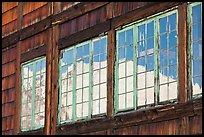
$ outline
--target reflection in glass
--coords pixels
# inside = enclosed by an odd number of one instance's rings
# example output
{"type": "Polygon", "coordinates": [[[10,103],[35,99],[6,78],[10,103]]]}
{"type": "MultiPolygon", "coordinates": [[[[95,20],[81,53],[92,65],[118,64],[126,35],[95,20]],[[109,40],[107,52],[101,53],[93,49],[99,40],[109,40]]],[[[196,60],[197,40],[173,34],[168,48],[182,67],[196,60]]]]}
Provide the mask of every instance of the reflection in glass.
{"type": "Polygon", "coordinates": [[[153,21],[147,24],[147,37],[151,37],[154,36],[154,22],[153,21]]]}
{"type": "Polygon", "coordinates": [[[167,34],[161,34],[163,35],[159,36],[160,40],[159,38],[159,44],[160,42],[159,46],[160,50],[163,50],[167,48],[167,34]]]}
{"type": "Polygon", "coordinates": [[[133,44],[133,29],[130,29],[126,31],[126,44],[128,45],[133,44]]]}
{"type": "Polygon", "coordinates": [[[193,76],[202,75],[202,60],[201,59],[197,59],[192,61],[193,63],[193,70],[192,68],[193,72],[193,76]]]}
{"type": "Polygon", "coordinates": [[[163,17],[165,18],[161,18],[159,21],[159,25],[160,31],[159,30],[160,34],[166,32],[167,30],[167,17],[163,17]]]}
{"type": "Polygon", "coordinates": [[[176,13],[173,14],[168,17],[169,21],[170,31],[177,29],[176,28],[176,13]]]}
{"type": "Polygon", "coordinates": [[[154,68],[154,54],[152,54],[147,56],[146,55],[147,63],[146,61],[147,65],[147,71],[155,69],[154,68]]]}
{"type": "Polygon", "coordinates": [[[195,23],[197,24],[193,24],[192,29],[193,32],[192,39],[195,40],[202,38],[202,34],[201,30],[202,32],[202,27],[201,23],[195,23]]]}
{"type": "Polygon", "coordinates": [[[138,41],[144,40],[146,38],[145,35],[145,25],[142,25],[138,27],[138,41]]]}
{"type": "Polygon", "coordinates": [[[119,35],[119,47],[124,45],[125,41],[125,32],[120,32],[119,35]]]}
{"type": "Polygon", "coordinates": [[[192,15],[193,21],[192,19],[193,23],[198,22],[202,20],[201,13],[201,4],[197,5],[192,7],[192,15]]]}
{"type": "Polygon", "coordinates": [[[177,36],[176,31],[174,31],[170,33],[169,36],[169,48],[177,45],[177,36]]]}

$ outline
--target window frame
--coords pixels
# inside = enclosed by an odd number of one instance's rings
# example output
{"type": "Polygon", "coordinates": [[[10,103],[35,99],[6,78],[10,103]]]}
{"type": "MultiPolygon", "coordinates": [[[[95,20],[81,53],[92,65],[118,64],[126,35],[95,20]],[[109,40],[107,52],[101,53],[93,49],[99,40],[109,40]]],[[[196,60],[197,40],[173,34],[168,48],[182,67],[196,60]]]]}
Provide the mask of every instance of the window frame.
{"type": "Polygon", "coordinates": [[[114,114],[121,113],[121,112],[137,110],[142,109],[149,107],[161,105],[169,103],[177,103],[178,101],[178,91],[179,83],[178,70],[179,66],[178,61],[178,5],[174,7],[166,10],[142,19],[128,24],[121,27],[115,29],[116,33],[116,41],[115,48],[116,46],[115,61],[114,70],[115,74],[114,79],[115,84],[114,85],[114,114]],[[177,21],[176,28],[177,39],[176,42],[176,51],[177,57],[176,61],[177,65],[177,80],[176,78],[177,86],[177,97],[174,99],[170,99],[163,101],[160,102],[159,99],[160,92],[159,89],[159,38],[158,40],[159,34],[158,35],[159,29],[159,19],[164,17],[176,13],[176,23],[177,21]],[[137,85],[136,87],[137,81],[137,72],[138,58],[137,60],[138,54],[138,43],[137,45],[138,39],[138,26],[149,23],[149,22],[154,21],[154,54],[154,62],[155,60],[154,69],[154,78],[158,79],[154,82],[154,103],[152,104],[146,104],[143,106],[138,106],[137,101],[138,100],[137,93],[137,85]],[[129,29],[133,27],[133,35],[134,57],[134,72],[133,76],[134,82],[133,87],[133,96],[134,94],[133,103],[133,107],[135,108],[128,108],[119,110],[118,88],[118,84],[119,80],[118,73],[118,46],[119,35],[118,34],[129,29]]]}
{"type": "MultiPolygon", "coordinates": [[[[20,93],[21,91],[20,107],[20,131],[23,132],[37,130],[44,128],[45,124],[45,117],[44,118],[44,124],[42,125],[35,126],[35,100],[36,84],[36,62],[41,61],[45,59],[45,72],[42,73],[45,73],[45,95],[46,93],[46,56],[40,56],[26,62],[24,62],[20,64],[21,68],[21,88],[20,93]],[[33,70],[32,87],[32,91],[31,106],[32,104],[31,109],[32,107],[31,116],[31,127],[29,128],[22,128],[22,99],[23,84],[24,78],[24,70],[23,72],[24,67],[26,67],[32,64],[33,66],[33,70]]],[[[45,113],[46,109],[44,108],[45,109],[44,113],[44,117],[45,115],[45,113]]],[[[26,105],[26,109],[28,107],[27,103],[26,105]]],[[[27,120],[26,121],[27,123],[27,120]]]]}
{"type": "MultiPolygon", "coordinates": [[[[188,62],[187,60],[188,66],[187,70],[188,74],[187,72],[188,82],[187,86],[188,88],[188,100],[195,99],[202,97],[202,92],[198,94],[193,95],[193,91],[192,80],[193,79],[192,72],[193,71],[192,68],[193,64],[192,61],[193,63],[192,46],[192,20],[193,22],[192,17],[192,9],[194,6],[201,5],[201,16],[202,14],[202,2],[188,2],[187,5],[187,37],[188,41],[187,48],[187,56],[188,62]]],[[[202,41],[202,36],[201,39],[202,41]]],[[[202,16],[201,17],[202,19],[202,16]]],[[[202,20],[201,21],[202,23],[202,20]]],[[[202,61],[202,58],[201,59],[202,61]]],[[[202,74],[201,75],[202,77],[202,74]]]]}
{"type": "MultiPolygon", "coordinates": [[[[58,82],[59,84],[59,96],[58,105],[57,120],[57,124],[60,125],[66,123],[74,123],[78,121],[85,121],[90,120],[97,117],[102,117],[107,115],[107,108],[106,106],[106,111],[105,113],[101,113],[94,115],[92,114],[93,104],[93,100],[92,96],[93,90],[93,67],[93,42],[96,41],[106,38],[106,61],[108,58],[107,52],[108,42],[108,37],[107,33],[102,33],[104,34],[97,37],[82,42],[60,50],[61,55],[62,54],[67,51],[72,50],[73,50],[73,66],[74,66],[72,75],[73,81],[72,86],[73,84],[72,93],[72,118],[70,119],[66,119],[62,121],[61,120],[61,113],[62,87],[62,81],[61,74],[62,69],[61,65],[62,61],[62,55],[61,58],[59,60],[59,66],[58,64],[59,74],[58,82]],[[87,44],[89,44],[89,55],[85,55],[89,57],[89,72],[85,72],[88,73],[89,73],[89,86],[88,105],[88,116],[84,116],[77,118],[76,113],[76,103],[77,105],[76,98],[76,86],[77,74],[76,65],[77,61],[76,56],[77,52],[77,48],[87,44]]],[[[105,67],[97,69],[95,70],[100,70],[106,68],[107,70],[107,63],[105,67]]],[[[107,75],[106,77],[106,82],[102,82],[107,84],[107,75]]],[[[106,96],[106,104],[107,102],[107,94],[106,96]]],[[[100,85],[101,84],[100,82],[96,85],[100,85]]],[[[78,75],[83,75],[84,73],[80,74],[78,75]]],[[[79,89],[83,89],[83,85],[82,87],[79,89]]],[[[107,93],[107,88],[106,91],[107,93]]]]}

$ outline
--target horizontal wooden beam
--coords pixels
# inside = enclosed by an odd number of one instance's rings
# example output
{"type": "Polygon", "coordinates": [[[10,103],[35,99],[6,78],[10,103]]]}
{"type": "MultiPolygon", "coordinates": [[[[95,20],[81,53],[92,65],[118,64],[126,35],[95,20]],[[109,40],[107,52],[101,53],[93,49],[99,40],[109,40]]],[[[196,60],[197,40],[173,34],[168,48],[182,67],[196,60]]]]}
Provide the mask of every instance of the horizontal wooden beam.
{"type": "Polygon", "coordinates": [[[43,46],[40,46],[29,51],[22,54],[21,53],[20,63],[21,63],[31,60],[31,59],[45,55],[46,55],[46,45],[41,45],[43,46]]]}
{"type": "Polygon", "coordinates": [[[89,121],[77,122],[69,124],[70,123],[63,125],[59,125],[57,128],[57,134],[64,134],[62,135],[69,134],[80,134],[84,133],[93,132],[111,129],[114,128],[128,127],[129,126],[144,124],[169,120],[180,118],[186,116],[202,115],[202,98],[199,98],[201,99],[191,100],[184,104],[168,104],[164,106],[157,106],[149,109],[145,109],[136,111],[119,114],[109,118],[104,117],[96,119],[93,119],[89,121]]]}
{"type": "Polygon", "coordinates": [[[109,19],[108,21],[101,23],[86,29],[73,34],[65,37],[65,38],[59,40],[59,50],[60,50],[66,47],[70,46],[79,42],[82,42],[86,40],[97,36],[102,33],[110,30],[111,24],[109,19]]]}
{"type": "Polygon", "coordinates": [[[2,49],[6,48],[12,45],[17,43],[19,41],[20,37],[19,33],[20,35],[20,31],[19,31],[17,32],[16,32],[3,38],[2,39],[2,49]]]}

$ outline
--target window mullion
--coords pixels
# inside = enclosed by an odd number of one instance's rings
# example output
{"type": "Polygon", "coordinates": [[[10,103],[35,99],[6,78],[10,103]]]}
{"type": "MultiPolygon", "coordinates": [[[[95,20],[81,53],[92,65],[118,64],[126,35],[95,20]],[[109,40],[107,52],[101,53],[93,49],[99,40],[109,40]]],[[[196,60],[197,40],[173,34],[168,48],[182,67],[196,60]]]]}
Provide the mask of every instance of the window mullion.
{"type": "Polygon", "coordinates": [[[138,46],[137,41],[138,43],[138,32],[137,25],[134,25],[133,30],[133,39],[134,37],[133,42],[134,54],[133,52],[134,56],[133,54],[134,58],[133,65],[134,66],[133,71],[133,96],[134,96],[133,100],[134,104],[133,104],[135,111],[137,107],[137,60],[138,46]]]}
{"type": "Polygon", "coordinates": [[[89,43],[89,53],[90,51],[89,56],[89,94],[88,105],[89,103],[88,108],[88,118],[91,118],[92,116],[92,108],[93,110],[92,106],[93,102],[92,104],[92,95],[93,89],[92,91],[93,82],[92,77],[93,79],[93,54],[92,50],[93,52],[92,47],[93,49],[92,45],[93,46],[92,42],[94,41],[90,40],[89,43]]]}
{"type": "Polygon", "coordinates": [[[76,45],[73,49],[73,68],[74,66],[73,71],[73,76],[72,74],[73,80],[73,91],[72,89],[73,93],[72,94],[73,98],[72,102],[73,106],[72,109],[73,107],[72,111],[73,109],[72,114],[72,119],[75,120],[76,120],[76,45]]]}
{"type": "Polygon", "coordinates": [[[31,106],[32,104],[32,109],[31,114],[32,112],[31,123],[31,129],[34,129],[35,127],[34,123],[35,124],[34,122],[35,118],[35,97],[36,83],[36,73],[35,75],[36,69],[36,62],[34,62],[33,65],[33,79],[32,83],[33,81],[32,85],[33,83],[32,88],[32,101],[31,106]]]}

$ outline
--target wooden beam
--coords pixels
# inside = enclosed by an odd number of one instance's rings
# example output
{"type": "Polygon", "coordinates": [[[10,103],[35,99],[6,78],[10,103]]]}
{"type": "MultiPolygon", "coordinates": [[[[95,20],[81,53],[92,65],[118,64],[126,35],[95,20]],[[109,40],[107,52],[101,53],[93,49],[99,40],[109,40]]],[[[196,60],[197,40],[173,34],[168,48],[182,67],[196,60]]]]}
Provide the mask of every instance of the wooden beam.
{"type": "Polygon", "coordinates": [[[58,64],[59,66],[58,61],[58,47],[59,31],[59,26],[57,25],[53,27],[53,35],[52,39],[53,37],[52,46],[53,44],[52,49],[52,73],[51,77],[52,77],[51,98],[52,102],[51,100],[51,135],[55,135],[56,133],[57,118],[58,106],[58,64]]]}
{"type": "Polygon", "coordinates": [[[102,33],[107,31],[110,30],[110,26],[111,26],[110,20],[107,21],[102,23],[101,23],[84,30],[78,32],[71,35],[67,36],[64,38],[59,40],[59,50],[60,50],[67,47],[77,43],[80,42],[84,41],[97,36],[102,33]]]}
{"type": "Polygon", "coordinates": [[[152,107],[152,108],[134,111],[132,112],[118,114],[109,118],[104,117],[95,119],[91,119],[90,121],[80,121],[73,123],[68,123],[64,125],[61,125],[57,126],[57,134],[64,134],[62,135],[69,134],[80,134],[84,133],[93,132],[104,130],[109,130],[109,133],[111,133],[111,129],[125,127],[138,125],[151,123],[155,122],[159,122],[163,121],[176,119],[184,117],[199,115],[202,115],[202,107],[199,107],[200,105],[202,106],[202,98],[198,99],[194,100],[192,100],[182,104],[167,104],[163,106],[152,107]],[[193,108],[193,106],[198,107],[196,112],[194,111],[196,108],[193,108]],[[196,104],[198,105],[193,105],[196,104]],[[199,108],[199,113],[198,111],[199,108]]]}
{"type": "Polygon", "coordinates": [[[185,103],[187,100],[187,65],[187,3],[184,3],[178,6],[178,92],[178,102],[181,103],[185,103]]]}
{"type": "Polygon", "coordinates": [[[51,75],[52,77],[52,28],[51,28],[47,30],[47,33],[46,31],[48,38],[47,36],[46,55],[46,85],[45,96],[46,94],[45,99],[45,123],[44,134],[46,135],[50,135],[51,127],[51,93],[52,89],[51,87],[52,79],[51,75]]]}
{"type": "Polygon", "coordinates": [[[141,8],[136,9],[125,14],[112,19],[112,25],[111,29],[115,29],[120,26],[125,25],[127,24],[135,21],[152,15],[165,10],[173,7],[178,5],[179,4],[181,3],[179,2],[156,2],[152,3],[145,3],[145,5],[140,7],[141,8]]]}
{"type": "Polygon", "coordinates": [[[110,117],[113,115],[114,111],[114,100],[113,102],[114,98],[114,70],[115,54],[115,30],[112,30],[108,31],[108,43],[107,56],[108,54],[107,61],[107,116],[110,117]]]}
{"type": "MultiPolygon", "coordinates": [[[[21,57],[21,51],[20,44],[21,46],[21,42],[20,40],[17,44],[16,50],[17,48],[16,57],[16,62],[15,79],[16,77],[15,82],[16,80],[15,85],[15,90],[16,88],[15,97],[15,119],[14,134],[18,134],[20,131],[20,124],[21,126],[20,119],[21,109],[19,108],[21,108],[20,104],[21,100],[21,65],[20,61],[21,57]]],[[[18,30],[20,30],[22,26],[22,2],[19,2],[18,5],[18,16],[17,18],[18,30]]]]}
{"type": "Polygon", "coordinates": [[[46,45],[42,45],[42,46],[37,47],[29,51],[22,54],[21,53],[21,57],[20,61],[21,63],[31,60],[31,59],[45,55],[46,55],[46,45]]]}

